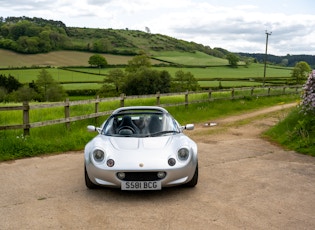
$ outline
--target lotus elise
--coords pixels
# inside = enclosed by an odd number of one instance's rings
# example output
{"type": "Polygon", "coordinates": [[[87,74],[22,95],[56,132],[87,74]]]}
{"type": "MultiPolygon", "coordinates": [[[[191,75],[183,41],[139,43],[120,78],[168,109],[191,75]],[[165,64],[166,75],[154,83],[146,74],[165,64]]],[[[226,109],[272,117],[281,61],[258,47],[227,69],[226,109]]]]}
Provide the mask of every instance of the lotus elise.
{"type": "Polygon", "coordinates": [[[189,124],[182,126],[176,121],[166,109],[156,106],[131,106],[116,109],[100,127],[88,126],[88,131],[97,131],[98,135],[93,138],[90,142],[86,144],[84,151],[84,160],[85,182],[86,186],[91,189],[99,187],[110,187],[119,188],[122,190],[159,190],[165,187],[184,185],[190,187],[196,186],[198,179],[198,165],[197,146],[195,142],[183,133],[184,130],[190,130],[194,129],[194,124],[189,124]]]}

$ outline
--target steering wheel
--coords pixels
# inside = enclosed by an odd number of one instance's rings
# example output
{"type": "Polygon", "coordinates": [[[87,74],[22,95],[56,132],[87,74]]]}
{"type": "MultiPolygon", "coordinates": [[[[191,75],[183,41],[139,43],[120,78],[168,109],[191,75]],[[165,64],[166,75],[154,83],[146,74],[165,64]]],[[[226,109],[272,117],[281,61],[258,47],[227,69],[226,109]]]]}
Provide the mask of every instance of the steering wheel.
{"type": "Polygon", "coordinates": [[[122,126],[124,127],[120,127],[117,132],[118,133],[122,135],[130,135],[135,133],[135,129],[129,126],[122,126]]]}

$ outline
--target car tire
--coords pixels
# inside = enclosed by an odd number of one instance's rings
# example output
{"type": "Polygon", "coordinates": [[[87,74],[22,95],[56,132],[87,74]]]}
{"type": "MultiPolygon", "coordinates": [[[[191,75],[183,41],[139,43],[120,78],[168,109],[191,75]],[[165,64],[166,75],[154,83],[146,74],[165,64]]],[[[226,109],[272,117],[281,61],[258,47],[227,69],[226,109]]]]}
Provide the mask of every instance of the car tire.
{"type": "Polygon", "coordinates": [[[198,164],[197,164],[193,178],[187,183],[186,184],[187,187],[195,187],[197,185],[198,181],[198,164]]]}
{"type": "Polygon", "coordinates": [[[90,189],[95,189],[99,187],[93,183],[90,179],[87,173],[86,167],[84,167],[85,175],[85,181],[86,187],[90,189]]]}

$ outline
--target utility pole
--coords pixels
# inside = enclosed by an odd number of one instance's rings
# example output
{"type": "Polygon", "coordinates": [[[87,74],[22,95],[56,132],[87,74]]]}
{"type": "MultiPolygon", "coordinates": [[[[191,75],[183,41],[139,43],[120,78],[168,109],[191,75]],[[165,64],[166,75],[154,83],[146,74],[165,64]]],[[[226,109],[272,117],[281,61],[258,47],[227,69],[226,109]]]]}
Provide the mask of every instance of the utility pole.
{"type": "Polygon", "coordinates": [[[268,39],[269,35],[273,34],[271,33],[273,32],[268,33],[266,29],[265,33],[266,35],[266,44],[265,53],[264,68],[263,84],[264,87],[265,85],[266,71],[267,55],[268,39]]]}

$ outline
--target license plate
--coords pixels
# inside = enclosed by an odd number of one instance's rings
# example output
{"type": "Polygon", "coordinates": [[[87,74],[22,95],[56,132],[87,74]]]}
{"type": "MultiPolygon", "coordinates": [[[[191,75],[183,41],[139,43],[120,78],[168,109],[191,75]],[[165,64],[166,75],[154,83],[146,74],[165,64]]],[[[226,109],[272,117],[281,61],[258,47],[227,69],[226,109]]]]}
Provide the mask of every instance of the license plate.
{"type": "Polygon", "coordinates": [[[161,181],[123,181],[121,184],[121,190],[161,190],[161,181]]]}

